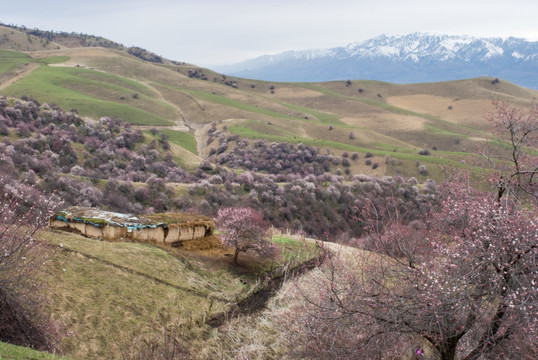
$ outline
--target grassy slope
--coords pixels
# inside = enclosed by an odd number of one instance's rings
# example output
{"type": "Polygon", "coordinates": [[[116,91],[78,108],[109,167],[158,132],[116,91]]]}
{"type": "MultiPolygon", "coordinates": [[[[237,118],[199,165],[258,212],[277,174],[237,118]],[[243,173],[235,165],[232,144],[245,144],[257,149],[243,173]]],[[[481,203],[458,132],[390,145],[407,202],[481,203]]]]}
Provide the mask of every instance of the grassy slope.
{"type": "Polygon", "coordinates": [[[26,33],[10,28],[4,26],[0,26],[0,48],[10,49],[18,51],[31,51],[46,50],[57,49],[63,47],[62,45],[52,42],[41,39],[35,36],[26,34],[26,33]]]}
{"type": "Polygon", "coordinates": [[[2,60],[0,63],[0,72],[6,72],[14,70],[19,64],[31,61],[32,60],[30,56],[24,53],[8,50],[4,50],[0,49],[0,59],[2,60]]]}
{"type": "MultiPolygon", "coordinates": [[[[225,310],[229,306],[244,297],[255,284],[257,274],[262,268],[243,254],[238,258],[243,267],[235,268],[230,265],[230,257],[217,252],[202,253],[197,256],[166,250],[146,244],[102,242],[62,232],[47,231],[42,235],[55,249],[53,256],[46,262],[51,286],[53,316],[64,323],[69,334],[63,341],[62,346],[67,355],[76,359],[120,358],[122,351],[129,347],[135,337],[151,337],[170,326],[181,326],[187,335],[207,333],[208,329],[204,322],[209,316],[225,310]]],[[[316,252],[311,247],[297,241],[285,241],[279,237],[278,242],[283,249],[280,261],[297,255],[306,259],[316,252]]],[[[193,346],[202,346],[196,342],[204,340],[192,338],[193,346]]]]}
{"type": "Polygon", "coordinates": [[[5,360],[68,360],[68,358],[44,352],[38,351],[28,348],[14,345],[6,343],[0,342],[0,359],[5,360]]]}
{"type": "MultiPolygon", "coordinates": [[[[527,106],[536,92],[503,82],[494,85],[487,79],[476,79],[446,83],[398,85],[372,81],[352,81],[351,86],[346,86],[345,81],[313,84],[299,83],[275,83],[274,94],[270,90],[270,82],[237,79],[238,90],[219,83],[220,75],[204,70],[210,80],[204,81],[183,76],[189,70],[197,67],[179,66],[165,66],[146,63],[115,50],[96,48],[50,50],[31,53],[33,59],[20,53],[6,65],[3,74],[26,61],[63,60],[68,67],[41,66],[2,92],[8,94],[33,96],[43,102],[54,102],[65,108],[77,108],[81,114],[97,117],[107,115],[121,117],[133,123],[153,126],[170,124],[181,116],[188,125],[196,126],[214,121],[233,119],[229,131],[240,134],[250,139],[267,139],[271,141],[304,142],[328,150],[338,155],[344,151],[371,152],[382,158],[386,155],[402,160],[401,169],[406,176],[416,176],[416,161],[442,164],[458,162],[469,157],[469,150],[477,146],[477,140],[487,136],[487,125],[483,118],[484,111],[490,109],[492,97],[510,99],[527,106]],[[440,150],[427,158],[417,156],[418,149],[436,147],[440,150]],[[355,133],[355,139],[349,139],[349,132],[355,133]],[[139,94],[137,99],[132,98],[133,93],[139,94]],[[335,130],[327,131],[330,124],[335,130]]],[[[171,137],[171,142],[195,154],[195,147],[190,136],[166,130],[171,137]]],[[[382,166],[375,173],[390,174],[397,170],[382,166]]]]}
{"type": "Polygon", "coordinates": [[[197,150],[197,146],[195,137],[191,134],[186,132],[178,131],[168,129],[164,129],[159,132],[169,135],[169,141],[174,144],[178,145],[194,154],[198,155],[197,150]]]}
{"type": "Polygon", "coordinates": [[[7,95],[19,97],[25,94],[47,102],[55,103],[65,109],[75,108],[82,114],[98,118],[104,116],[110,116],[122,118],[134,124],[151,125],[171,125],[175,114],[171,108],[153,98],[149,89],[140,84],[108,74],[101,74],[95,71],[76,68],[42,66],[1,92],[7,95]],[[121,96],[128,100],[131,104],[122,102],[121,96]],[[138,99],[133,99],[134,93],[139,93],[138,99]]]}

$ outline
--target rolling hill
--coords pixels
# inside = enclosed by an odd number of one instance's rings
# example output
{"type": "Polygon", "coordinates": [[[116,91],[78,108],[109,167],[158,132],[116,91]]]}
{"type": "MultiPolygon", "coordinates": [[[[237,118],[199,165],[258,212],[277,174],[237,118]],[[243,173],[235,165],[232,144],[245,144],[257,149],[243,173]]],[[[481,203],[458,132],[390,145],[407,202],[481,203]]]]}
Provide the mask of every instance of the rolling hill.
{"type": "MultiPolygon", "coordinates": [[[[413,203],[417,180],[426,197],[435,184],[426,180],[431,177],[440,181],[443,175],[439,165],[459,166],[475,157],[475,149],[491,134],[484,114],[493,109],[491,100],[504,100],[529,109],[538,92],[501,79],[485,77],[446,82],[401,85],[365,80],[318,82],[273,82],[232,77],[193,65],[163,59],[143,49],[127,48],[112,41],[87,35],[54,33],[0,26],[0,95],[3,109],[9,107],[14,116],[29,108],[52,119],[35,133],[34,142],[28,141],[32,132],[23,126],[2,129],[1,150],[13,152],[18,144],[30,154],[20,161],[30,168],[28,157],[48,151],[50,158],[60,158],[61,150],[68,149],[72,162],[58,170],[62,186],[93,200],[127,192],[150,209],[156,193],[172,199],[177,209],[196,207],[209,213],[217,206],[248,197],[253,204],[272,204],[265,215],[275,223],[282,217],[285,225],[303,231],[332,226],[340,230],[344,225],[336,215],[349,212],[347,206],[367,194],[388,193],[394,186],[405,191],[406,203],[413,203]],[[142,168],[173,161],[191,173],[191,181],[163,183],[163,175],[143,173],[142,168]],[[84,174],[86,168],[126,172],[130,166],[139,178],[121,183],[113,176],[106,178],[84,174]],[[258,160],[280,148],[278,163],[289,166],[280,175],[260,168],[258,160]],[[332,174],[308,174],[308,181],[299,182],[299,171],[316,165],[332,174]],[[417,179],[399,184],[385,176],[400,175],[417,179]],[[128,147],[124,137],[132,136],[136,129],[141,136],[128,147]],[[96,122],[101,117],[122,118],[127,124],[111,121],[96,122]],[[239,167],[229,160],[234,156],[248,158],[239,167]],[[57,138],[55,143],[43,145],[45,135],[57,138]],[[418,165],[428,165],[428,173],[420,172],[418,165]],[[71,122],[54,122],[56,118],[68,118],[71,122]],[[91,144],[102,145],[98,152],[91,144]],[[77,138],[69,142],[61,136],[77,138]],[[154,193],[143,191],[152,186],[154,193]]],[[[67,329],[61,348],[72,358],[134,358],[139,347],[149,348],[171,329],[180,329],[182,337],[201,358],[234,358],[239,347],[253,355],[262,342],[279,332],[275,324],[256,313],[214,331],[210,319],[220,316],[260,289],[266,271],[289,260],[304,261],[318,255],[314,243],[281,236],[273,237],[283,251],[276,263],[250,256],[241,268],[229,266],[231,251],[215,243],[211,249],[173,249],[133,243],[107,243],[49,230],[40,233],[52,252],[45,265],[52,303],[50,311],[67,329]],[[250,336],[251,343],[243,346],[242,339],[250,336]]],[[[270,348],[275,357],[286,353],[286,349],[270,348]]],[[[278,316],[278,304],[272,303],[271,311],[278,316]]],[[[32,172],[26,168],[23,175],[32,180],[32,172]]],[[[351,213],[350,222],[358,223],[351,213]]]]}
{"type": "MultiPolygon", "coordinates": [[[[144,61],[117,47],[94,47],[94,43],[86,47],[64,47],[23,52],[4,50],[0,53],[2,60],[0,94],[18,97],[25,95],[69,109],[76,109],[81,115],[95,118],[110,116],[122,118],[134,125],[184,131],[196,137],[198,155],[207,158],[214,143],[206,146],[208,125],[215,122],[229,134],[251,140],[266,139],[272,141],[309,144],[339,154],[345,151],[371,152],[382,157],[387,153],[405,162],[418,160],[415,155],[420,149],[431,149],[434,145],[438,152],[431,157],[420,159],[432,163],[441,157],[446,161],[460,162],[479,140],[486,137],[488,126],[483,117],[494,99],[509,100],[525,107],[530,105],[537,91],[520,87],[504,80],[496,81],[492,78],[479,78],[441,83],[430,83],[403,85],[360,80],[319,83],[279,83],[233,78],[191,65],[166,64],[144,61]]],[[[371,172],[378,175],[392,174],[385,165],[371,171],[364,166],[357,166],[352,172],[371,172]]],[[[414,175],[403,166],[400,170],[406,175],[414,175]]],[[[21,32],[23,41],[32,35],[21,32]]],[[[3,28],[16,34],[18,30],[3,28]]]]}

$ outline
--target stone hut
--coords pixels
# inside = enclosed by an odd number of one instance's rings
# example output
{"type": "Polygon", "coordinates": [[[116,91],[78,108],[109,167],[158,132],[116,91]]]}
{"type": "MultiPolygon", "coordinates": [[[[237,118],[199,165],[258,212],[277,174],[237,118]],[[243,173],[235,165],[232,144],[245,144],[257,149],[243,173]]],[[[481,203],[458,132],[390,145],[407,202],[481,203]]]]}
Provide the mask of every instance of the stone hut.
{"type": "Polygon", "coordinates": [[[215,227],[213,219],[200,215],[188,213],[169,213],[140,216],[105,211],[93,208],[71,207],[63,211],[56,212],[49,220],[49,228],[79,233],[88,237],[111,241],[131,241],[180,246],[182,242],[207,238],[212,235],[215,227]]]}

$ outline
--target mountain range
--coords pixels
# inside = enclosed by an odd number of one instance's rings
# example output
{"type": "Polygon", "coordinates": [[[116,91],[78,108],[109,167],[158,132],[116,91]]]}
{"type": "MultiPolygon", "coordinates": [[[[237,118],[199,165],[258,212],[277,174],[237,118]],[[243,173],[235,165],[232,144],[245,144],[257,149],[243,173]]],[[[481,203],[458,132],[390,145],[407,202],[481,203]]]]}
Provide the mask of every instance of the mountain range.
{"type": "Polygon", "coordinates": [[[297,51],[288,51],[272,55],[266,55],[231,65],[217,67],[217,70],[235,76],[272,81],[290,81],[313,82],[352,79],[365,79],[385,81],[395,83],[408,83],[446,81],[483,76],[499,77],[529,88],[538,89],[538,43],[512,37],[506,38],[481,38],[468,36],[442,35],[422,33],[394,36],[382,35],[365,41],[353,43],[343,47],[297,51]]]}

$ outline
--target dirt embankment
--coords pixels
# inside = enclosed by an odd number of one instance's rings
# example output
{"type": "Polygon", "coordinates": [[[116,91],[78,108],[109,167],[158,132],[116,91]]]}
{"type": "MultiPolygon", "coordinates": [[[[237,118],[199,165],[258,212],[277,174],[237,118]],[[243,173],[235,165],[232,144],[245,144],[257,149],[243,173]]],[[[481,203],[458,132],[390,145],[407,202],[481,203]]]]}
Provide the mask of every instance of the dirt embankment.
{"type": "Polygon", "coordinates": [[[215,315],[207,320],[207,324],[214,328],[218,328],[227,322],[242,315],[253,315],[264,309],[266,304],[270,299],[282,286],[285,282],[307,272],[312,270],[320,265],[324,259],[325,255],[323,252],[321,255],[295,266],[290,266],[290,264],[286,264],[271,271],[260,274],[257,281],[258,285],[253,289],[247,297],[226,311],[215,315]]]}

